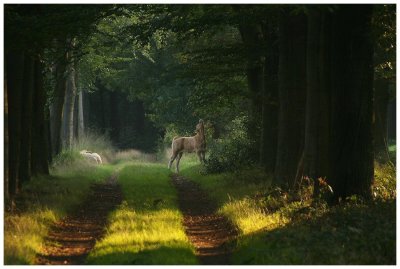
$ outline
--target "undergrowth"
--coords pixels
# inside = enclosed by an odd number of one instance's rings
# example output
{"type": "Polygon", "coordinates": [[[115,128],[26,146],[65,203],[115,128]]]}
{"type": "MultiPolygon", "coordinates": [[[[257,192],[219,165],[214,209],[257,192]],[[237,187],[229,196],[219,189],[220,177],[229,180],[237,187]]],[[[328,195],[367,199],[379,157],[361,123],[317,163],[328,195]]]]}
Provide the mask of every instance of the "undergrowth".
{"type": "Polygon", "coordinates": [[[80,155],[80,151],[85,150],[98,153],[101,157],[103,163],[110,163],[114,162],[115,156],[115,150],[110,139],[103,135],[100,135],[93,132],[87,131],[86,133],[73,142],[72,147],[63,149],[58,155],[54,157],[51,165],[53,169],[60,169],[73,167],[78,169],[92,165],[95,165],[80,155]]]}
{"type": "Polygon", "coordinates": [[[219,213],[225,215],[238,227],[240,234],[237,243],[237,247],[231,262],[235,264],[385,264],[396,264],[396,179],[394,167],[390,165],[376,166],[375,173],[375,182],[373,186],[374,200],[367,202],[355,196],[350,197],[337,206],[330,207],[321,199],[312,199],[313,185],[311,181],[304,185],[299,192],[287,193],[271,185],[271,179],[261,171],[256,168],[233,173],[206,174],[203,167],[192,161],[182,163],[182,173],[200,184],[219,205],[219,213]]]}
{"type": "Polygon", "coordinates": [[[51,176],[43,176],[34,178],[29,182],[24,185],[20,193],[15,199],[16,207],[13,212],[5,212],[4,217],[4,264],[34,264],[36,253],[40,253],[42,249],[42,243],[51,223],[61,218],[78,205],[83,199],[89,190],[89,187],[92,182],[103,180],[111,175],[113,168],[107,165],[99,167],[94,167],[83,169],[66,169],[66,167],[60,170],[52,170],[51,176]]]}

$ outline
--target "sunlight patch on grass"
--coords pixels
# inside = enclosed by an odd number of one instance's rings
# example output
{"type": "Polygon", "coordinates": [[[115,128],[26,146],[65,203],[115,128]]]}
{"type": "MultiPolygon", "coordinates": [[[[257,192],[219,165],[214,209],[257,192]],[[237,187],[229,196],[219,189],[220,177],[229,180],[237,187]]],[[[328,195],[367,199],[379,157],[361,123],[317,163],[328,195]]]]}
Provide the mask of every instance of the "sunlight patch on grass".
{"type": "Polygon", "coordinates": [[[239,200],[235,200],[225,203],[218,212],[226,216],[238,227],[241,232],[241,235],[245,235],[253,233],[262,230],[267,230],[273,229],[288,222],[288,219],[283,217],[278,213],[267,215],[262,212],[259,206],[257,206],[255,202],[247,198],[239,200]]]}
{"type": "MultiPolygon", "coordinates": [[[[396,175],[396,169],[390,165],[380,165],[375,167],[375,183],[373,187],[375,198],[374,202],[362,203],[355,199],[334,207],[329,207],[321,202],[311,205],[311,198],[300,201],[292,201],[286,200],[277,207],[273,204],[275,198],[269,199],[272,192],[268,192],[269,184],[267,176],[265,183],[261,180],[252,180],[248,175],[254,172],[248,171],[238,173],[202,174],[202,167],[193,162],[185,165],[182,174],[199,183],[217,203],[220,213],[228,217],[239,229],[240,234],[237,241],[237,247],[232,260],[234,264],[280,264],[284,265],[319,264],[395,264],[396,260],[396,175]]],[[[281,193],[275,199],[282,199],[281,193]]]]}
{"type": "MultiPolygon", "coordinates": [[[[209,195],[219,206],[218,212],[228,217],[239,229],[241,235],[246,235],[264,229],[271,229],[288,221],[278,214],[266,215],[262,211],[256,200],[251,198],[265,191],[270,187],[270,181],[266,176],[264,181],[258,182],[252,182],[238,181],[233,173],[209,174],[205,175],[199,174],[202,168],[198,163],[190,162],[183,167],[182,174],[197,182],[206,190],[209,195]]],[[[258,173],[258,171],[250,171],[247,173],[258,173]]]]}
{"type": "Polygon", "coordinates": [[[118,180],[122,188],[125,200],[116,211],[111,214],[109,220],[110,224],[104,238],[95,245],[87,260],[87,264],[197,264],[193,248],[185,234],[182,224],[182,215],[177,207],[176,192],[170,182],[169,172],[165,165],[150,163],[136,163],[123,169],[120,173],[118,180]]]}
{"type": "Polygon", "coordinates": [[[5,245],[4,252],[5,264],[31,264],[34,262],[36,253],[40,250],[42,246],[43,238],[46,234],[48,229],[48,225],[56,220],[58,216],[56,214],[53,210],[43,209],[32,213],[6,216],[4,222],[5,227],[4,240],[5,245]]]}
{"type": "Polygon", "coordinates": [[[79,204],[86,195],[92,182],[102,181],[110,175],[114,168],[106,165],[84,170],[72,168],[52,171],[52,175],[36,177],[24,185],[20,194],[16,199],[17,207],[17,212],[12,214],[5,211],[4,220],[4,260],[5,264],[33,264],[35,260],[35,255],[42,252],[42,243],[50,225],[55,221],[65,216],[68,212],[79,204]]]}

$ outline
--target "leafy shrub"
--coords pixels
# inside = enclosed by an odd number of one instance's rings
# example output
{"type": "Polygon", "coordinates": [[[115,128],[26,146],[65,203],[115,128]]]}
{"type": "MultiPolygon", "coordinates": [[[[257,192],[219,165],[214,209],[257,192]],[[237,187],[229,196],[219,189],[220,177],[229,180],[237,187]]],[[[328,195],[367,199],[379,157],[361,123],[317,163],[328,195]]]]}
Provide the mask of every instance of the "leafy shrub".
{"type": "Polygon", "coordinates": [[[247,166],[252,166],[255,162],[255,157],[253,145],[254,143],[249,137],[246,126],[247,118],[245,115],[234,119],[227,127],[228,133],[223,139],[213,140],[208,144],[209,155],[206,164],[206,172],[213,173],[217,173],[229,171],[236,171],[247,166]]]}

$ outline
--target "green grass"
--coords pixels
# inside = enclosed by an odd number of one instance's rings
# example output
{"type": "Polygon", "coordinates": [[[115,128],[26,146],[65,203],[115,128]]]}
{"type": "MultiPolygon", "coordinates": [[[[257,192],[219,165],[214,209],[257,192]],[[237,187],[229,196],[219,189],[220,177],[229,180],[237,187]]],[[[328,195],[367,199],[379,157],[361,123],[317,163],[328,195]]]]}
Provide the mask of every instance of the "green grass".
{"type": "Polygon", "coordinates": [[[76,168],[68,167],[53,170],[51,175],[34,178],[31,181],[24,185],[20,195],[16,199],[17,208],[16,212],[10,213],[5,211],[4,220],[4,263],[8,265],[11,264],[33,264],[34,262],[36,253],[40,253],[42,249],[43,238],[47,233],[50,224],[66,215],[66,213],[80,203],[87,193],[92,182],[101,181],[110,176],[114,168],[108,165],[94,167],[80,167],[76,168]]]}
{"type": "MultiPolygon", "coordinates": [[[[201,166],[197,163],[193,161],[187,161],[182,167],[182,174],[199,183],[208,193],[211,199],[215,200],[220,206],[219,213],[227,216],[239,229],[243,235],[254,233],[268,226],[274,227],[278,224],[277,215],[269,216],[265,215],[259,205],[259,202],[255,198],[264,193],[270,188],[271,183],[270,179],[260,180],[261,172],[255,169],[247,171],[243,174],[249,175],[247,181],[238,180],[238,174],[228,173],[201,175],[201,166]]],[[[284,219],[279,219],[280,222],[285,221],[284,219]]],[[[244,176],[242,173],[240,176],[244,176]]]]}
{"type": "Polygon", "coordinates": [[[178,209],[176,192],[170,181],[170,173],[164,164],[137,163],[126,167],[120,172],[118,180],[123,190],[124,200],[117,210],[112,213],[109,219],[110,224],[104,238],[95,245],[87,260],[87,264],[197,264],[193,248],[185,234],[182,224],[182,215],[178,209]]]}
{"type": "MultiPolygon", "coordinates": [[[[199,183],[219,206],[219,213],[226,215],[239,229],[239,236],[234,254],[231,261],[234,264],[394,264],[396,255],[396,169],[390,165],[376,165],[373,191],[375,200],[366,204],[355,199],[335,207],[329,207],[322,203],[311,204],[312,200],[307,198],[300,201],[292,201],[283,194],[273,195],[270,178],[257,168],[233,173],[211,174],[205,175],[195,155],[183,155],[181,162],[181,173],[199,183]]],[[[170,181],[170,171],[166,168],[167,163],[158,164],[145,162],[147,157],[133,152],[120,153],[115,165],[104,165],[100,166],[80,165],[73,161],[73,166],[67,165],[68,161],[52,169],[51,176],[36,178],[24,185],[23,189],[17,200],[17,212],[11,214],[6,211],[4,219],[4,264],[33,264],[36,253],[41,252],[43,240],[51,223],[64,216],[85,197],[92,182],[103,180],[116,170],[120,170],[119,179],[124,195],[124,201],[109,217],[109,224],[106,234],[102,240],[98,241],[87,259],[87,264],[197,264],[194,249],[186,237],[182,223],[182,216],[177,205],[177,194],[170,181]]]]}
{"type": "Polygon", "coordinates": [[[395,204],[396,188],[395,169],[390,166],[376,166],[376,181],[373,188],[376,198],[374,202],[362,203],[357,199],[335,207],[329,207],[322,203],[311,204],[311,199],[290,202],[281,195],[274,197],[271,193],[270,179],[256,169],[234,173],[213,174],[201,175],[202,169],[193,159],[182,160],[182,173],[200,184],[219,205],[219,212],[227,216],[239,229],[240,234],[237,243],[237,247],[231,262],[235,264],[290,264],[294,265],[309,264],[396,264],[396,208],[395,204]],[[267,208],[275,208],[268,212],[267,208]],[[281,206],[276,207],[279,201],[281,206]]]}

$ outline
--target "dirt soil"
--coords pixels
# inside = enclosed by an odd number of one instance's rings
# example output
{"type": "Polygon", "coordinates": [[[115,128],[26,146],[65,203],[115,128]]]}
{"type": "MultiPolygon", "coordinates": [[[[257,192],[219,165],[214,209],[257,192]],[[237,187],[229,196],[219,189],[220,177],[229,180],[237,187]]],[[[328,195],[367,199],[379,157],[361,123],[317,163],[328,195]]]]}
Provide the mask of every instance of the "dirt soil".
{"type": "Polygon", "coordinates": [[[113,209],[122,202],[122,193],[120,187],[116,181],[116,175],[113,175],[104,183],[92,185],[90,194],[84,202],[70,215],[52,225],[46,239],[44,249],[42,253],[37,255],[36,263],[49,265],[80,265],[85,263],[85,259],[91,249],[94,247],[96,240],[100,239],[104,233],[107,222],[107,216],[113,209]]]}
{"type": "Polygon", "coordinates": [[[178,191],[180,208],[184,216],[184,224],[187,235],[195,247],[197,256],[201,264],[206,265],[229,265],[232,251],[237,234],[237,230],[231,222],[225,217],[219,214],[215,213],[217,208],[215,204],[210,200],[206,193],[202,190],[198,184],[184,177],[174,174],[172,177],[172,182],[178,191]]]}

